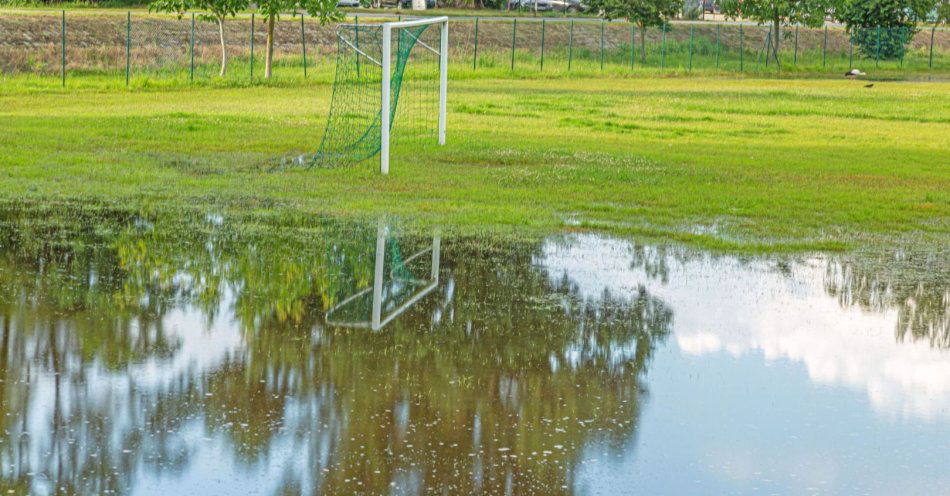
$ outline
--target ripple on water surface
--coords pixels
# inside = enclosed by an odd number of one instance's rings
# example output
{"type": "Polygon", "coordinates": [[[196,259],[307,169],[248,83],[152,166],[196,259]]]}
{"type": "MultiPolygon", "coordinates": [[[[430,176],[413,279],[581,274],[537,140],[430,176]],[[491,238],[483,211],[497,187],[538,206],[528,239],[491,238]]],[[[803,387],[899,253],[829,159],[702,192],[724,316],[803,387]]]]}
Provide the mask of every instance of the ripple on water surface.
{"type": "Polygon", "coordinates": [[[586,234],[558,235],[536,242],[499,242],[402,233],[397,221],[363,225],[323,219],[260,222],[223,213],[189,217],[93,208],[36,211],[8,206],[0,211],[0,400],[3,407],[0,478],[16,493],[223,494],[629,494],[633,487],[648,493],[800,492],[936,494],[950,486],[943,462],[950,453],[950,269],[938,254],[764,258],[727,256],[586,234]]]}

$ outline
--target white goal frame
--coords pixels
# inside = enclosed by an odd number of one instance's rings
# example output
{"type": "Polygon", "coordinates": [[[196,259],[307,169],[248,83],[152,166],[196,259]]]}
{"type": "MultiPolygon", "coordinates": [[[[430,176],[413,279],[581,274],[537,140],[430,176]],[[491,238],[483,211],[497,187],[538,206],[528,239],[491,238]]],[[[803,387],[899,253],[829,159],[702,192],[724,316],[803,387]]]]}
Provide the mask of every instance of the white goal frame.
{"type": "Polygon", "coordinates": [[[363,289],[347,297],[327,310],[325,314],[325,320],[328,325],[340,327],[359,328],[366,328],[376,331],[384,327],[437,288],[439,284],[439,277],[441,250],[441,238],[438,234],[434,234],[430,245],[405,258],[403,263],[407,264],[429,253],[431,257],[429,278],[424,285],[409,296],[408,300],[400,304],[384,316],[383,311],[383,293],[385,272],[384,271],[386,247],[386,242],[389,232],[387,227],[380,225],[377,231],[373,285],[363,289]],[[368,321],[347,321],[335,319],[334,314],[358,298],[362,297],[372,291],[372,309],[368,321]]]}
{"type": "MultiPolygon", "coordinates": [[[[447,92],[448,46],[448,16],[426,18],[395,22],[382,23],[382,42],[381,67],[382,76],[381,87],[381,122],[380,173],[388,176],[390,153],[391,90],[392,28],[402,28],[433,24],[440,24],[440,47],[437,53],[440,59],[439,66],[439,107],[438,130],[438,145],[445,145],[447,92]]],[[[426,45],[427,49],[434,50],[426,45]]]]}

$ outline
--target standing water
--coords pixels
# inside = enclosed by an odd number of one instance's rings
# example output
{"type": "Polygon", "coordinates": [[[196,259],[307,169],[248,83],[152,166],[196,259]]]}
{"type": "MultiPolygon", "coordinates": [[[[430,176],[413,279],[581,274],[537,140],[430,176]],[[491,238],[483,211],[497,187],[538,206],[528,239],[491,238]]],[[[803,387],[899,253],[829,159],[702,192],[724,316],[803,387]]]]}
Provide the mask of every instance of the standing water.
{"type": "Polygon", "coordinates": [[[88,207],[38,211],[8,206],[0,210],[0,472],[3,486],[18,494],[550,494],[818,493],[939,494],[950,488],[950,364],[950,269],[945,258],[905,252],[876,257],[810,256],[790,258],[736,257],[586,234],[559,235],[531,243],[401,234],[398,223],[351,224],[327,220],[247,219],[217,213],[188,218],[88,207]]]}

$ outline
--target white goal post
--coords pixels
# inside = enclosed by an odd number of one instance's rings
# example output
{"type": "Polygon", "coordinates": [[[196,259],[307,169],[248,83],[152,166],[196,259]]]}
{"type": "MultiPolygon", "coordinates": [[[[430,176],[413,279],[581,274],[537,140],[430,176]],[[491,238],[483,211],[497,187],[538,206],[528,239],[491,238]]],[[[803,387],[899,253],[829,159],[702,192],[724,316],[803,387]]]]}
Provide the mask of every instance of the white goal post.
{"type": "MultiPolygon", "coordinates": [[[[432,24],[438,24],[440,29],[440,46],[437,53],[439,57],[439,90],[438,145],[445,145],[445,131],[447,92],[448,49],[448,16],[417,19],[397,22],[382,23],[382,43],[381,66],[382,77],[381,86],[381,119],[380,171],[383,175],[387,175],[389,170],[391,111],[391,70],[392,48],[392,34],[393,28],[404,28],[432,24]]],[[[425,45],[426,49],[435,50],[425,45]]]]}
{"type": "Polygon", "coordinates": [[[401,263],[406,266],[430,253],[430,269],[428,279],[411,281],[393,279],[392,270],[385,271],[386,262],[387,244],[390,232],[387,227],[380,225],[377,230],[373,284],[347,297],[327,310],[325,315],[326,323],[332,326],[358,328],[368,328],[375,331],[385,326],[436,289],[439,284],[439,278],[441,247],[441,237],[435,232],[430,245],[405,258],[401,263]],[[359,315],[355,319],[336,316],[356,306],[371,294],[371,310],[367,316],[359,315]],[[400,285],[407,287],[414,286],[411,292],[396,294],[400,285]]]}

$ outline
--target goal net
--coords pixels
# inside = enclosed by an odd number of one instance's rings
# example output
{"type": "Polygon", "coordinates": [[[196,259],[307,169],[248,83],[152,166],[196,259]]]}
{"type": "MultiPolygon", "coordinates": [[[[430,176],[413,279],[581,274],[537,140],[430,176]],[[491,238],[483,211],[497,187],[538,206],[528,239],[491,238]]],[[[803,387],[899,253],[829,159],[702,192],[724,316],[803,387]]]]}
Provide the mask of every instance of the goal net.
{"type": "Polygon", "coordinates": [[[337,61],[329,114],[323,138],[318,150],[309,161],[309,167],[327,167],[348,166],[380,154],[380,171],[388,174],[391,137],[396,136],[398,141],[419,139],[444,141],[447,62],[447,18],[440,17],[378,24],[341,24],[337,31],[337,61]]]}

